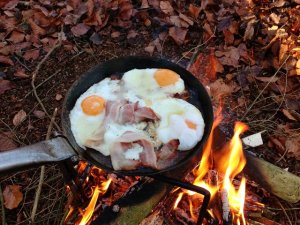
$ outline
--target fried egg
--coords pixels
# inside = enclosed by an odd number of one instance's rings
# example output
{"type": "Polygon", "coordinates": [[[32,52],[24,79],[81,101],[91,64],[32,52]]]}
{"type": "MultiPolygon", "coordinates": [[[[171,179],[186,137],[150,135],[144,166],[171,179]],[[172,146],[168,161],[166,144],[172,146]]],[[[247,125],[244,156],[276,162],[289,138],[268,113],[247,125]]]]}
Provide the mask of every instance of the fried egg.
{"type": "Polygon", "coordinates": [[[120,80],[112,80],[109,78],[107,78],[102,81],[92,86],[84,93],[78,98],[73,109],[71,111],[69,116],[70,116],[71,129],[77,143],[81,147],[85,149],[85,147],[87,140],[94,136],[100,128],[102,124],[103,120],[105,116],[105,105],[106,101],[110,100],[114,100],[118,99],[120,91],[120,80]]]}
{"type": "Polygon", "coordinates": [[[124,97],[131,102],[139,102],[140,106],[150,106],[154,101],[158,99],[162,99],[177,93],[181,93],[185,90],[184,82],[177,73],[171,70],[167,69],[134,69],[125,73],[122,78],[126,92],[124,97]]]}
{"type": "Polygon", "coordinates": [[[178,150],[189,150],[196,146],[196,145],[201,139],[203,135],[205,126],[201,112],[197,108],[191,104],[181,99],[171,98],[167,98],[156,102],[150,107],[160,116],[160,124],[156,130],[158,139],[162,141],[165,144],[174,139],[178,139],[180,143],[178,150]]]}

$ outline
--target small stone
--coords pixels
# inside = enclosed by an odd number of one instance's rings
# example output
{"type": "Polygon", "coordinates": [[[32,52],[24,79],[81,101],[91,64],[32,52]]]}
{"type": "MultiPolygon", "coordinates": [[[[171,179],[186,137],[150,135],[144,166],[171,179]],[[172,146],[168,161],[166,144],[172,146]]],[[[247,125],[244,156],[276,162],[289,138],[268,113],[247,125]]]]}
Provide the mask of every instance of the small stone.
{"type": "Polygon", "coordinates": [[[59,101],[64,97],[60,94],[56,94],[55,98],[58,102],[59,101]]]}

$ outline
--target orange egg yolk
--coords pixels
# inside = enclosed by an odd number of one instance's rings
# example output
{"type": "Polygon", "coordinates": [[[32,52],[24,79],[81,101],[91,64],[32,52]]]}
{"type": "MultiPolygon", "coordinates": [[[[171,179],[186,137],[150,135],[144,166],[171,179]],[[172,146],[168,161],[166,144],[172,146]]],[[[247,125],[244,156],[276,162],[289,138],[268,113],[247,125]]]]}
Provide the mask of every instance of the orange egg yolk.
{"type": "Polygon", "coordinates": [[[188,120],[185,120],[185,122],[190,129],[192,129],[196,130],[197,126],[196,124],[188,120]]]}
{"type": "Polygon", "coordinates": [[[155,79],[159,86],[163,87],[171,85],[176,83],[179,79],[180,78],[178,74],[171,70],[165,69],[159,69],[155,72],[154,76],[154,80],[155,79]]]}
{"type": "Polygon", "coordinates": [[[100,114],[104,109],[105,105],[105,101],[102,97],[94,95],[93,95],[84,99],[81,103],[81,107],[84,113],[88,115],[92,115],[92,116],[100,114]]]}

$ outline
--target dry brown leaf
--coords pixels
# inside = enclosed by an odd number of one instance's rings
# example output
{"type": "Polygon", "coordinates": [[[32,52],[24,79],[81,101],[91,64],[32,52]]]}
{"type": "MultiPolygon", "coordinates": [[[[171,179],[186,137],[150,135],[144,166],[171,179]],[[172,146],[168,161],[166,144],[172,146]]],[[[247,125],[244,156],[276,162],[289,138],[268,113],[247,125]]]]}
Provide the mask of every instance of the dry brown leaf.
{"type": "Polygon", "coordinates": [[[120,19],[125,20],[129,20],[133,14],[133,6],[131,2],[132,1],[125,0],[123,1],[119,4],[119,15],[120,19]]]}
{"type": "Polygon", "coordinates": [[[285,141],[285,146],[289,156],[294,157],[298,160],[300,160],[300,135],[297,137],[291,137],[287,138],[286,143],[285,141]]]}
{"type": "MultiPolygon", "coordinates": [[[[11,10],[15,8],[19,2],[19,0],[12,0],[8,1],[4,0],[1,0],[0,2],[8,2],[7,3],[4,7],[3,9],[6,10],[11,10]]],[[[1,6],[1,3],[0,4],[1,6]]]]}
{"type": "Polygon", "coordinates": [[[188,8],[190,15],[191,13],[191,16],[195,17],[193,18],[198,18],[199,14],[201,10],[201,8],[196,6],[192,4],[189,5],[189,10],[188,8]]]}
{"type": "Polygon", "coordinates": [[[7,185],[4,190],[3,192],[4,204],[7,209],[12,209],[17,208],[20,203],[23,199],[23,195],[21,191],[20,190],[21,186],[17,185],[7,185]]]}
{"type": "Polygon", "coordinates": [[[38,110],[34,110],[33,113],[33,115],[40,119],[44,118],[45,116],[45,112],[38,110]]]}
{"type": "Polygon", "coordinates": [[[152,7],[156,9],[156,10],[160,9],[160,0],[148,0],[149,5],[154,6],[152,7]]]}
{"type": "Polygon", "coordinates": [[[277,8],[284,6],[284,5],[286,2],[286,0],[276,0],[269,5],[272,7],[279,7],[277,8]]]}
{"type": "Polygon", "coordinates": [[[254,76],[254,78],[260,81],[264,82],[268,82],[275,83],[277,80],[278,82],[279,77],[260,77],[254,76]]]}
{"type": "Polygon", "coordinates": [[[101,38],[99,34],[95,32],[90,36],[89,40],[93,42],[92,43],[97,45],[101,44],[101,38]]]}
{"type": "Polygon", "coordinates": [[[78,25],[72,27],[71,30],[71,31],[74,35],[74,36],[78,37],[85,34],[89,31],[90,27],[84,24],[84,23],[81,23],[77,24],[78,25]]]}
{"type": "Polygon", "coordinates": [[[150,45],[146,47],[145,48],[146,53],[147,51],[152,57],[155,47],[154,45],[150,45]]]}
{"type": "Polygon", "coordinates": [[[289,119],[294,121],[298,121],[297,120],[288,110],[284,109],[282,109],[283,114],[289,119]]]}
{"type": "Polygon", "coordinates": [[[4,151],[13,149],[17,148],[17,147],[16,143],[12,140],[12,136],[13,136],[11,132],[3,132],[5,133],[0,133],[0,151],[4,151]]]}
{"type": "Polygon", "coordinates": [[[183,28],[175,27],[170,27],[169,30],[169,36],[172,37],[175,42],[179,45],[183,44],[185,40],[186,35],[188,30],[183,28]]]}
{"type": "Polygon", "coordinates": [[[64,97],[60,94],[56,94],[55,98],[58,102],[59,101],[64,97]]]}
{"type": "Polygon", "coordinates": [[[14,76],[21,78],[27,78],[30,76],[26,74],[24,69],[22,68],[18,68],[14,74],[14,76]]]}
{"type": "Polygon", "coordinates": [[[22,33],[17,31],[13,31],[9,39],[7,39],[7,40],[12,42],[16,44],[16,43],[20,43],[21,42],[24,40],[25,34],[22,33]]]}
{"type": "Polygon", "coordinates": [[[194,63],[189,67],[189,71],[195,75],[199,80],[206,83],[208,82],[215,81],[217,77],[217,73],[221,73],[225,70],[221,64],[214,54],[214,49],[211,49],[210,53],[206,54],[200,53],[194,63]]]}
{"type": "Polygon", "coordinates": [[[145,9],[149,8],[149,5],[148,0],[142,0],[141,9],[145,9]]]}
{"type": "Polygon", "coordinates": [[[24,59],[28,61],[31,60],[36,60],[39,56],[40,50],[38,49],[34,49],[36,50],[30,50],[26,51],[24,55],[23,56],[24,59]]]}
{"type": "Polygon", "coordinates": [[[227,65],[231,66],[238,67],[239,65],[240,54],[238,48],[236,48],[232,46],[231,46],[222,51],[216,51],[215,53],[217,57],[221,57],[219,59],[222,64],[223,65],[227,65]]]}
{"type": "Polygon", "coordinates": [[[214,99],[218,99],[221,97],[223,97],[231,94],[237,92],[240,88],[236,83],[232,81],[228,84],[227,84],[222,80],[224,79],[219,79],[214,82],[210,84],[210,92],[212,96],[214,99]]]}
{"type": "Polygon", "coordinates": [[[284,43],[283,42],[280,46],[279,55],[279,64],[282,64],[288,55],[289,51],[288,45],[284,43]]]}
{"type": "Polygon", "coordinates": [[[275,24],[279,24],[280,20],[280,16],[276,15],[278,14],[272,13],[270,14],[270,18],[275,24]]]}
{"type": "Polygon", "coordinates": [[[112,39],[113,38],[118,38],[119,37],[121,33],[117,31],[113,32],[111,34],[112,39]]]}
{"type": "Polygon", "coordinates": [[[27,114],[26,113],[23,109],[21,110],[14,116],[13,120],[13,124],[16,126],[20,125],[25,119],[27,114]]]}
{"type": "Polygon", "coordinates": [[[171,4],[169,3],[171,2],[165,1],[160,1],[160,7],[163,12],[168,15],[172,15],[174,11],[174,10],[171,4]]]}
{"type": "Polygon", "coordinates": [[[138,34],[135,30],[132,30],[128,31],[127,39],[135,38],[138,34]]]}
{"type": "Polygon", "coordinates": [[[28,23],[29,23],[34,34],[38,36],[40,35],[44,35],[46,34],[46,30],[42,28],[35,23],[32,18],[30,18],[28,19],[28,23]]]}
{"type": "Polygon", "coordinates": [[[12,65],[14,65],[13,61],[7,56],[0,55],[0,63],[12,65]]]}
{"type": "Polygon", "coordinates": [[[224,29],[226,30],[223,30],[224,38],[226,45],[232,45],[234,41],[234,36],[228,29],[224,29]]]}
{"type": "Polygon", "coordinates": [[[190,18],[185,15],[181,13],[180,12],[179,17],[187,23],[188,23],[188,25],[192,26],[194,23],[190,18]]]}
{"type": "Polygon", "coordinates": [[[255,19],[250,20],[247,24],[247,25],[244,35],[243,39],[244,41],[249,40],[251,40],[254,34],[254,29],[255,19]]]}
{"type": "Polygon", "coordinates": [[[12,89],[14,86],[13,82],[12,84],[11,81],[7,80],[0,79],[0,94],[2,94],[6,91],[12,89]]]}

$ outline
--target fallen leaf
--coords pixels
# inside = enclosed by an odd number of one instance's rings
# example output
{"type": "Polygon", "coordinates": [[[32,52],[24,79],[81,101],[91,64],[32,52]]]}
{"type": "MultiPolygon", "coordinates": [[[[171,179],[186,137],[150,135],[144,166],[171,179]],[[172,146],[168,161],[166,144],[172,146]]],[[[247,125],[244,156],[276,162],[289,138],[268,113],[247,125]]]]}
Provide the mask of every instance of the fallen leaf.
{"type": "Polygon", "coordinates": [[[26,74],[24,69],[22,68],[18,68],[14,74],[14,76],[21,78],[27,78],[30,76],[26,74]]]}
{"type": "Polygon", "coordinates": [[[14,65],[13,61],[7,56],[0,55],[0,63],[12,65],[14,65]]]}
{"type": "Polygon", "coordinates": [[[15,86],[14,85],[11,81],[7,80],[0,79],[0,94],[2,94],[6,91],[11,89],[15,86]]]}
{"type": "Polygon", "coordinates": [[[179,45],[183,44],[185,40],[186,35],[188,30],[183,28],[175,27],[170,27],[169,29],[169,33],[170,37],[172,37],[175,42],[179,45]]]}
{"type": "Polygon", "coordinates": [[[223,29],[224,38],[226,45],[232,45],[234,41],[234,35],[228,30],[230,29],[225,29],[224,31],[223,29]]]}
{"type": "Polygon", "coordinates": [[[286,58],[287,56],[288,58],[289,49],[287,44],[283,43],[280,45],[279,56],[279,64],[282,64],[286,58]]]}
{"type": "Polygon", "coordinates": [[[99,34],[95,32],[90,36],[89,40],[93,42],[92,43],[97,45],[101,44],[101,38],[99,34]]]}
{"type": "Polygon", "coordinates": [[[169,3],[171,2],[165,1],[160,1],[160,7],[163,12],[168,15],[172,15],[174,10],[171,4],[169,3]]]}
{"type": "Polygon", "coordinates": [[[26,113],[23,109],[21,110],[14,116],[13,120],[13,124],[16,126],[20,125],[25,119],[27,114],[26,113]]]}
{"type": "Polygon", "coordinates": [[[40,119],[44,118],[45,116],[45,112],[44,112],[40,110],[34,110],[33,113],[33,115],[40,119]]]}
{"type": "MultiPolygon", "coordinates": [[[[8,1],[8,2],[4,7],[3,9],[6,10],[12,10],[13,9],[18,5],[19,1],[20,0],[12,0],[8,1]]],[[[2,2],[6,2],[6,0],[3,1],[3,0],[2,1],[2,2]]],[[[0,4],[1,6],[1,2],[0,4]]]]}
{"type": "Polygon", "coordinates": [[[36,60],[39,56],[40,50],[38,49],[34,49],[36,50],[30,50],[26,51],[24,55],[23,54],[23,58],[27,61],[32,60],[36,60]]]}
{"type": "Polygon", "coordinates": [[[133,14],[133,6],[129,0],[126,0],[122,1],[119,5],[119,17],[123,20],[129,20],[133,14]]]}
{"type": "Polygon", "coordinates": [[[121,33],[117,31],[113,32],[111,34],[112,39],[113,38],[118,38],[119,37],[121,33]]]}
{"type": "Polygon", "coordinates": [[[278,81],[279,77],[273,77],[275,76],[269,77],[260,77],[254,76],[255,79],[263,82],[267,82],[276,83],[274,82],[278,81]]]}
{"type": "Polygon", "coordinates": [[[201,8],[196,6],[192,4],[189,5],[189,10],[188,8],[190,15],[191,13],[191,16],[195,17],[193,18],[198,18],[199,14],[201,10],[201,8]]]}
{"type": "Polygon", "coordinates": [[[272,13],[270,14],[270,18],[275,24],[279,24],[280,20],[280,16],[276,15],[278,14],[272,13]]]}
{"type": "Polygon", "coordinates": [[[217,57],[221,57],[219,59],[222,64],[223,65],[227,65],[231,66],[238,67],[239,65],[240,54],[238,48],[236,48],[232,46],[231,46],[222,51],[216,51],[215,53],[217,57]]]}
{"type": "Polygon", "coordinates": [[[9,39],[7,39],[7,40],[12,42],[16,44],[16,43],[20,43],[21,42],[24,40],[25,34],[22,33],[17,31],[13,31],[9,39]]]}
{"type": "Polygon", "coordinates": [[[56,94],[55,98],[58,102],[59,101],[64,97],[60,94],[56,94]]]}
{"type": "Polygon", "coordinates": [[[0,133],[0,151],[4,151],[13,149],[17,148],[17,146],[15,142],[13,141],[11,137],[12,137],[12,133],[10,132],[3,132],[5,133],[0,133]]]}
{"type": "Polygon", "coordinates": [[[225,70],[221,64],[214,54],[214,49],[211,49],[209,54],[200,53],[195,61],[188,69],[191,73],[195,75],[199,80],[205,83],[206,83],[206,79],[208,82],[215,81],[217,77],[217,73],[221,73],[225,70]]]}
{"type": "Polygon", "coordinates": [[[298,160],[300,160],[300,136],[296,137],[290,137],[286,140],[285,145],[287,151],[289,156],[294,157],[298,160]]]}
{"type": "Polygon", "coordinates": [[[149,5],[148,0],[142,0],[141,9],[145,9],[149,8],[149,5]]]}
{"type": "Polygon", "coordinates": [[[90,27],[84,24],[84,23],[81,23],[77,24],[78,25],[72,27],[71,30],[71,31],[74,35],[74,36],[78,37],[85,34],[89,31],[90,27]]]}
{"type": "Polygon", "coordinates": [[[238,91],[240,88],[236,83],[232,81],[228,84],[227,84],[222,80],[224,79],[219,79],[214,82],[210,84],[210,92],[212,96],[214,99],[218,99],[221,97],[227,96],[238,91]]]}
{"type": "Polygon", "coordinates": [[[28,20],[28,24],[29,23],[34,34],[38,36],[40,35],[44,35],[46,34],[46,30],[37,25],[32,18],[29,18],[28,20]]]}
{"type": "Polygon", "coordinates": [[[145,48],[146,53],[147,51],[152,57],[155,47],[154,45],[150,45],[146,47],[145,48]]]}
{"type": "Polygon", "coordinates": [[[23,199],[23,195],[21,191],[20,190],[21,186],[17,185],[7,185],[4,190],[3,192],[4,204],[7,209],[12,209],[17,208],[20,203],[23,199]]]}
{"type": "Polygon", "coordinates": [[[269,140],[275,147],[279,153],[284,154],[284,153],[286,149],[284,145],[285,139],[284,139],[280,137],[276,138],[278,137],[270,137],[269,140]]]}
{"type": "Polygon", "coordinates": [[[247,25],[244,35],[243,39],[244,41],[249,40],[251,40],[254,34],[254,29],[255,19],[250,20],[247,24],[247,25]]]}
{"type": "Polygon", "coordinates": [[[269,5],[272,7],[278,8],[283,6],[284,6],[284,5],[286,1],[287,0],[275,0],[274,2],[269,5]]]}
{"type": "Polygon", "coordinates": [[[149,5],[153,6],[153,9],[154,7],[157,11],[160,7],[160,0],[148,0],[149,5]]]}
{"type": "Polygon", "coordinates": [[[282,109],[283,114],[289,119],[294,121],[298,121],[297,120],[288,110],[284,109],[282,109]]]}
{"type": "Polygon", "coordinates": [[[134,38],[139,34],[134,30],[129,30],[131,31],[128,31],[127,39],[134,38]]]}

